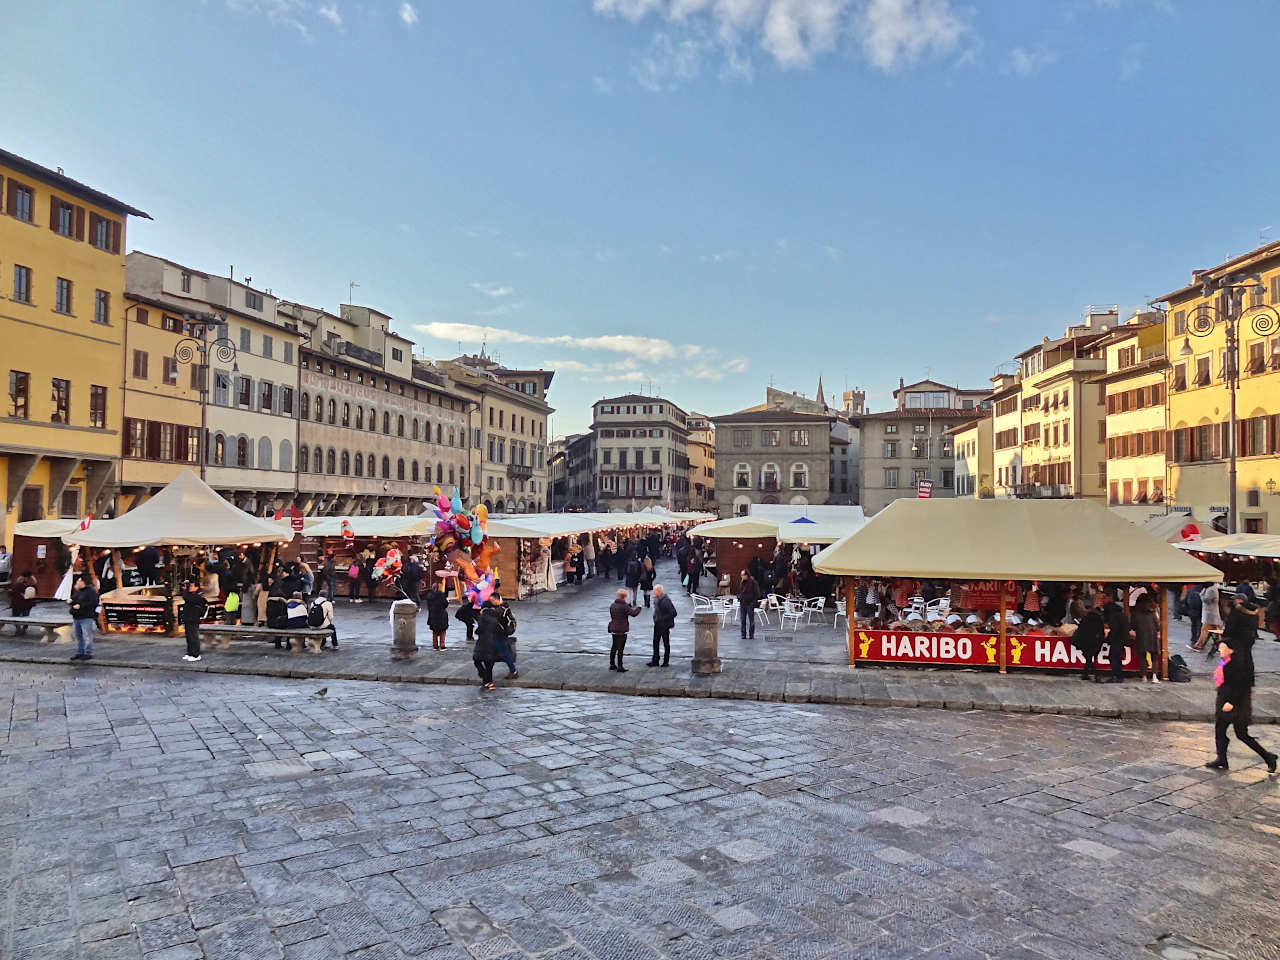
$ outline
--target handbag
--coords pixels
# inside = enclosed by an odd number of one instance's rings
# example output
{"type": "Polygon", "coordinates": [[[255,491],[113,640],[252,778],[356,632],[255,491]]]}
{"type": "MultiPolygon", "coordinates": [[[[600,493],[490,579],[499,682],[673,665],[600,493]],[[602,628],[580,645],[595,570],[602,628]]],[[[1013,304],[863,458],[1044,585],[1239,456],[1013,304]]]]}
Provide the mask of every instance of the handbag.
{"type": "Polygon", "coordinates": [[[350,579],[357,579],[360,574],[360,568],[358,564],[353,562],[348,569],[347,574],[350,579]]]}

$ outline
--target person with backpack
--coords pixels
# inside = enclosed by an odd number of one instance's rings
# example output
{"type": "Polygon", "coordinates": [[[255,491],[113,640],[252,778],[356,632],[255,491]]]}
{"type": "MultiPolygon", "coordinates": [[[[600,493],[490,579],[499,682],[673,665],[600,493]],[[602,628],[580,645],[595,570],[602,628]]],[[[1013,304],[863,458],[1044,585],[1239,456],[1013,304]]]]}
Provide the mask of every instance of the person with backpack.
{"type": "Polygon", "coordinates": [[[500,639],[505,637],[502,618],[498,607],[487,604],[479,613],[476,625],[476,639],[473,651],[473,662],[479,676],[481,688],[490,691],[494,690],[493,675],[493,668],[499,657],[498,648],[500,639]]]}
{"type": "Polygon", "coordinates": [[[497,611],[501,632],[493,638],[495,661],[500,660],[504,661],[508,669],[507,679],[517,679],[519,674],[516,668],[515,658],[507,641],[514,636],[517,628],[515,616],[510,607],[506,605],[500,592],[495,589],[489,600],[485,601],[484,608],[497,611]]]}
{"type": "Polygon", "coordinates": [[[433,577],[425,599],[427,611],[427,624],[432,634],[433,650],[445,650],[445,636],[449,626],[448,599],[439,578],[433,577]]]}
{"type": "Polygon", "coordinates": [[[199,633],[200,626],[209,609],[209,603],[201,591],[199,583],[193,580],[184,581],[182,596],[184,602],[179,612],[181,621],[183,625],[187,651],[182,660],[189,662],[199,662],[201,658],[201,645],[199,633]]]}
{"type": "Polygon", "coordinates": [[[628,601],[628,590],[619,589],[615,600],[608,609],[610,617],[608,631],[611,637],[610,665],[609,669],[619,672],[627,672],[623,664],[624,651],[629,629],[629,619],[639,615],[641,608],[628,601]]]}
{"type": "Polygon", "coordinates": [[[286,602],[286,629],[306,629],[309,625],[309,612],[301,592],[296,590],[286,602]]]}
{"type": "Polygon", "coordinates": [[[333,608],[332,601],[322,593],[313,599],[307,615],[307,625],[313,629],[328,629],[330,633],[329,641],[333,649],[337,650],[339,646],[337,633],[333,618],[333,608]]]}
{"type": "Polygon", "coordinates": [[[360,593],[361,577],[361,565],[358,558],[353,557],[348,567],[347,572],[349,588],[348,596],[351,603],[361,603],[360,593]]]}
{"type": "MultiPolygon", "coordinates": [[[[1220,661],[1214,672],[1214,679],[1217,690],[1215,705],[1215,736],[1216,758],[1204,765],[1211,770],[1229,770],[1227,728],[1231,726],[1237,739],[1260,756],[1264,761],[1270,774],[1277,772],[1277,755],[1266,750],[1248,731],[1252,718],[1252,690],[1255,670],[1252,654],[1252,644],[1247,631],[1238,628],[1225,630],[1218,646],[1220,661]]],[[[1256,633],[1257,606],[1245,600],[1242,611],[1253,618],[1256,633]]]]}
{"type": "Polygon", "coordinates": [[[1100,652],[1105,638],[1105,624],[1101,611],[1096,608],[1090,608],[1083,615],[1072,638],[1072,646],[1079,650],[1084,659],[1084,664],[1081,679],[1086,681],[1099,679],[1097,672],[1096,658],[1100,652]]]}

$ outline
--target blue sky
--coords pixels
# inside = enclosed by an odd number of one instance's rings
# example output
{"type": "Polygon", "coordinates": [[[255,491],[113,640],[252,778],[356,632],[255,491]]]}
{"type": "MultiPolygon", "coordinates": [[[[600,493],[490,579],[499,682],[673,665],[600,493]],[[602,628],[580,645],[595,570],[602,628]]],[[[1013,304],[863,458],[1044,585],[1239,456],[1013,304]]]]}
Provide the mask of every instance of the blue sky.
{"type": "Polygon", "coordinates": [[[983,385],[1000,361],[1078,318],[1088,303],[1134,305],[1185,283],[1191,270],[1254,247],[1264,226],[1280,239],[1272,74],[1280,8],[1270,0],[623,0],[133,0],[127,3],[14,4],[5,14],[3,146],[117,194],[156,217],[132,226],[128,245],[219,273],[231,265],[281,296],[334,309],[357,280],[356,298],[387,311],[429,357],[474,349],[481,335],[506,364],[556,367],[554,433],[583,428],[593,399],[650,385],[685,407],[717,415],[762,400],[765,383],[810,393],[820,372],[829,391],[857,385],[883,410],[899,376],[983,385]]]}

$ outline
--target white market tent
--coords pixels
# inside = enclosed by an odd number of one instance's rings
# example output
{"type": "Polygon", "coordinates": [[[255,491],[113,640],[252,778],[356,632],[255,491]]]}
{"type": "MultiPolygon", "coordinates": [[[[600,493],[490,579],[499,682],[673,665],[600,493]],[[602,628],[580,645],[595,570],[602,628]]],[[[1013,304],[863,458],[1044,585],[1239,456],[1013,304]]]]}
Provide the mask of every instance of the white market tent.
{"type": "Polygon", "coordinates": [[[779,523],[777,538],[780,542],[789,543],[831,544],[851,535],[867,523],[865,519],[856,524],[840,523],[833,521],[813,521],[802,518],[789,522],[779,523]]]}
{"type": "Polygon", "coordinates": [[[115,519],[94,521],[86,531],[79,530],[79,524],[61,537],[65,543],[98,547],[121,548],[148,544],[179,546],[223,545],[256,542],[287,542],[293,538],[293,531],[273,521],[252,516],[222,498],[189,470],[185,470],[162,490],[133,510],[115,519]]]}
{"type": "Polygon", "coordinates": [[[680,522],[678,518],[664,513],[585,513],[551,513],[516,515],[489,515],[486,531],[490,537],[509,537],[533,539],[562,537],[618,528],[637,526],[661,526],[668,523],[680,522]]]}
{"type": "Polygon", "coordinates": [[[964,580],[1010,579],[1019,580],[1201,583],[1222,580],[1221,572],[1146,533],[1105,507],[1087,500],[988,500],[964,498],[929,500],[903,498],[893,502],[857,531],[816,556],[813,567],[820,573],[842,576],[877,576],[964,580]]]}
{"type": "Polygon", "coordinates": [[[1269,534],[1238,533],[1218,536],[1205,540],[1181,542],[1173,545],[1184,551],[1207,554],[1222,554],[1245,557],[1262,558],[1280,558],[1280,536],[1269,534]]]}
{"type": "Polygon", "coordinates": [[[1222,536],[1212,526],[1210,522],[1184,513],[1169,513],[1149,518],[1140,524],[1141,528],[1154,537],[1163,541],[1176,544],[1185,541],[1183,531],[1189,527],[1197,528],[1201,541],[1222,536]]]}
{"type": "Polygon", "coordinates": [[[773,521],[759,519],[747,516],[737,516],[705,523],[695,526],[688,531],[688,535],[714,539],[731,539],[776,538],[778,534],[778,524],[773,521]]]}
{"type": "Polygon", "coordinates": [[[35,538],[60,538],[64,535],[78,529],[81,521],[77,519],[55,518],[20,522],[14,525],[13,531],[14,535],[35,538]]]}
{"type": "Polygon", "coordinates": [[[394,538],[420,536],[429,536],[435,531],[436,517],[432,514],[411,516],[384,516],[380,515],[333,517],[309,517],[304,522],[303,537],[341,537],[343,520],[349,522],[352,531],[356,537],[394,538]]]}

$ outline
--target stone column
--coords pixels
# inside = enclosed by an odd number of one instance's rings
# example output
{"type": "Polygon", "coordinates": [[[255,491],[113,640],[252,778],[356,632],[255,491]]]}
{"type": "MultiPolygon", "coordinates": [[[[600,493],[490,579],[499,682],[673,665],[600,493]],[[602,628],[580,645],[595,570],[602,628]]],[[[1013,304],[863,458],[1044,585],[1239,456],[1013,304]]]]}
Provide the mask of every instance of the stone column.
{"type": "Polygon", "coordinates": [[[697,612],[693,617],[695,634],[692,664],[692,674],[697,675],[712,675],[721,673],[721,661],[718,655],[718,632],[719,616],[712,612],[697,612]]]}
{"type": "Polygon", "coordinates": [[[416,618],[419,608],[409,600],[400,600],[392,603],[391,612],[393,643],[391,656],[393,660],[410,660],[415,658],[418,650],[416,643],[416,618]]]}

